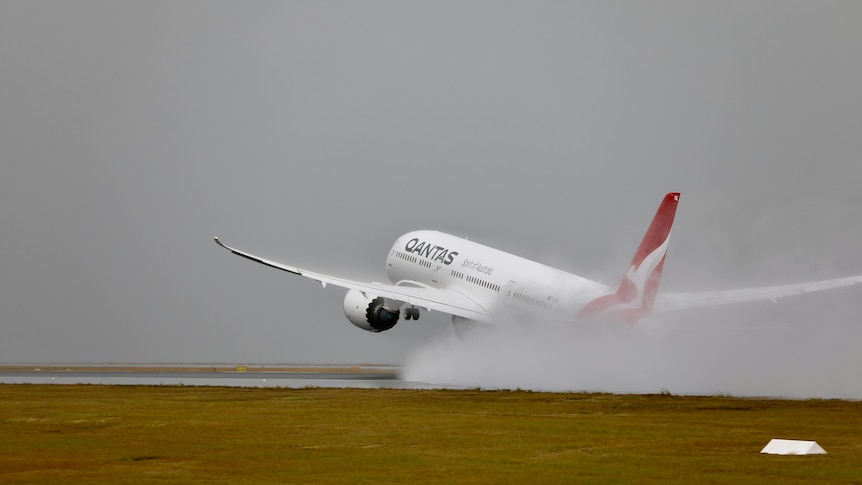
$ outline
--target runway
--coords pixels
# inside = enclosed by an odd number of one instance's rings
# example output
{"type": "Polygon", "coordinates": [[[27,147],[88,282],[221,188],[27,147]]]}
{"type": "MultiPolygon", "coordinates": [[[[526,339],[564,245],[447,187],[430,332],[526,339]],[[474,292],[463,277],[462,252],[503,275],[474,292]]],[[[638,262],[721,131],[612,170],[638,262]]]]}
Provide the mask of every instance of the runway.
{"type": "Polygon", "coordinates": [[[316,367],[310,368],[295,367],[273,368],[266,370],[238,370],[221,367],[203,366],[192,368],[187,366],[157,367],[117,366],[116,370],[109,366],[85,366],[63,367],[15,366],[0,369],[0,384],[53,384],[64,385],[85,384],[108,385],[161,385],[304,388],[312,387],[337,388],[442,389],[450,386],[400,380],[397,368],[386,367],[365,369],[335,367],[327,368],[316,367]]]}

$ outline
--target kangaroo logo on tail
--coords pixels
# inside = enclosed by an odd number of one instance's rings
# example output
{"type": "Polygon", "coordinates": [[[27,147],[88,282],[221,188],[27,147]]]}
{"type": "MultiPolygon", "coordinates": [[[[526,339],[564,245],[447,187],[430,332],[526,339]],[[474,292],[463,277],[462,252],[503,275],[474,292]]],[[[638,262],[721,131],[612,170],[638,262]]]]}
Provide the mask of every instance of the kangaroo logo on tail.
{"type": "Polygon", "coordinates": [[[612,314],[632,323],[648,315],[652,311],[659,284],[680,193],[674,192],[665,195],[635,255],[616,292],[596,298],[585,305],[578,314],[578,318],[591,319],[601,315],[612,314]]]}

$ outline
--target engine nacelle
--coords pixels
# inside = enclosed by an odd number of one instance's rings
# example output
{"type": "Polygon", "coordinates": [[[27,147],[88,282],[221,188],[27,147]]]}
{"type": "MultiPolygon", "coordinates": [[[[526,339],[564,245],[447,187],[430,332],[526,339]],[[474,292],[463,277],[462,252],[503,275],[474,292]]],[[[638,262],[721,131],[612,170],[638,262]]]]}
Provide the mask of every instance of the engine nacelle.
{"type": "Polygon", "coordinates": [[[397,322],[400,315],[400,311],[398,307],[390,303],[388,304],[386,299],[382,297],[377,297],[373,299],[369,299],[361,292],[357,290],[350,290],[346,295],[344,301],[344,312],[348,320],[356,326],[364,330],[372,332],[380,332],[391,329],[397,322]]]}

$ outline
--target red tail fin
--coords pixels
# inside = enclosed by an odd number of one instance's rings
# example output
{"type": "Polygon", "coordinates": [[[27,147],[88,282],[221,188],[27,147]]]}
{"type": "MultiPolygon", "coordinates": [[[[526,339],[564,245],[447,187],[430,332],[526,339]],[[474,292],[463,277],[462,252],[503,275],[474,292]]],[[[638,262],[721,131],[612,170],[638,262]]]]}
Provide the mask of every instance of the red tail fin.
{"type": "Polygon", "coordinates": [[[600,297],[590,302],[582,308],[578,315],[582,318],[593,318],[602,314],[615,314],[628,321],[635,322],[651,313],[656,297],[672,226],[679,199],[681,193],[675,192],[666,194],[653,219],[628,269],[615,293],[600,297]]]}

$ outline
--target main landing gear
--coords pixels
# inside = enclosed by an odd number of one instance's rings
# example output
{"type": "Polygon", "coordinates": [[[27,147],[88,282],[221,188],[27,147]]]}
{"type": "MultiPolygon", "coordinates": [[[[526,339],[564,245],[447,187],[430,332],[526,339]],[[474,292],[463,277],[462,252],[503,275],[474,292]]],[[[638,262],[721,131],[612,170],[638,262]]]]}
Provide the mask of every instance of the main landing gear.
{"type": "Polygon", "coordinates": [[[418,320],[420,316],[420,312],[418,308],[414,307],[410,306],[412,307],[409,307],[404,310],[404,314],[405,320],[418,320]]]}

